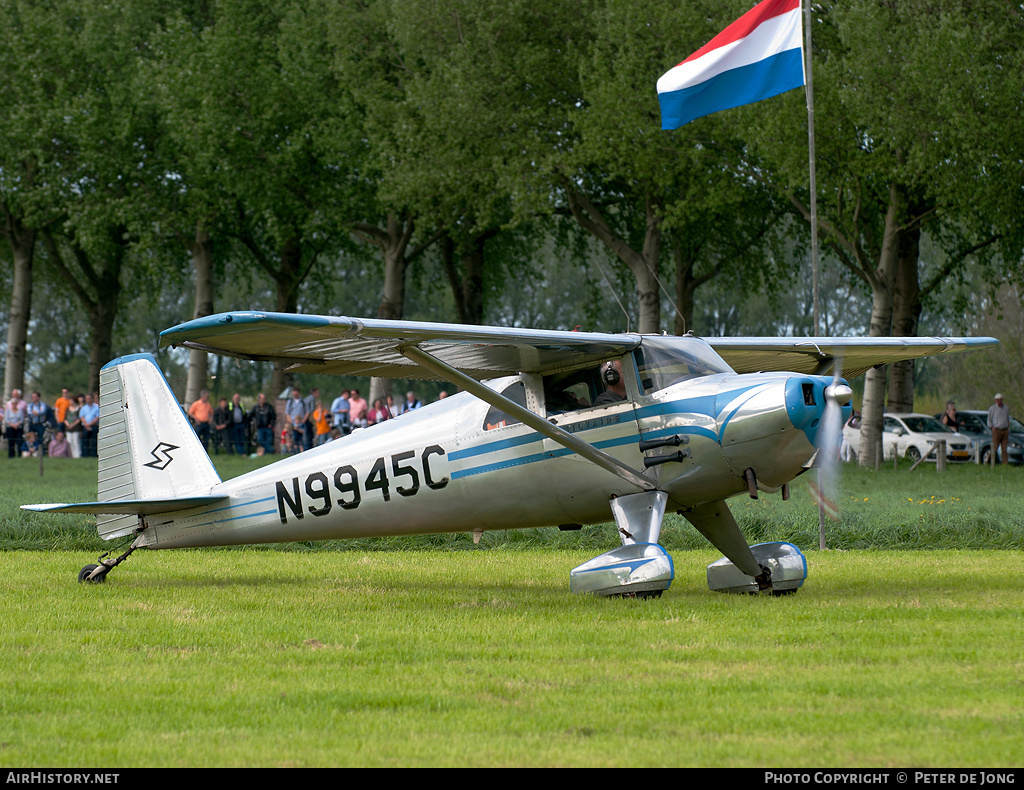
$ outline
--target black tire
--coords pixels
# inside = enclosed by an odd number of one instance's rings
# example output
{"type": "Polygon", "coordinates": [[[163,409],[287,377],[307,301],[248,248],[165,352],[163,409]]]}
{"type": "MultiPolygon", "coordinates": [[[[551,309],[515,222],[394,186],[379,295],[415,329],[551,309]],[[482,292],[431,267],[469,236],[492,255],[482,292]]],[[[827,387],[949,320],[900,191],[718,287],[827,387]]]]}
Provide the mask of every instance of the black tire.
{"type": "Polygon", "coordinates": [[[82,568],[78,576],[78,581],[81,583],[101,583],[106,581],[106,572],[92,579],[86,578],[99,566],[95,564],[89,564],[82,568]]]}
{"type": "Polygon", "coordinates": [[[921,454],[919,450],[914,446],[909,446],[906,452],[906,458],[912,462],[916,462],[921,459],[921,454]]]}
{"type": "Polygon", "coordinates": [[[986,447],[982,450],[981,459],[981,465],[989,465],[991,458],[991,447],[986,447]]]}

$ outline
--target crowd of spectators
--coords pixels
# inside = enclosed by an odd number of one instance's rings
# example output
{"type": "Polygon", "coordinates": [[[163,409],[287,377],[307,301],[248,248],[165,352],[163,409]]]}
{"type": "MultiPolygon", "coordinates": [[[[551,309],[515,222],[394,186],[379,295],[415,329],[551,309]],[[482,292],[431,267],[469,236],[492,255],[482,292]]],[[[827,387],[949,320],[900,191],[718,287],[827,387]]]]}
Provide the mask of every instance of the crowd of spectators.
{"type": "MultiPolygon", "coordinates": [[[[359,429],[388,420],[421,407],[423,402],[411,390],[396,407],[392,397],[377,398],[370,407],[357,389],[346,389],[329,403],[321,399],[318,388],[314,388],[303,398],[298,388],[294,388],[280,411],[260,392],[251,408],[244,408],[240,393],[235,393],[230,400],[221,396],[214,405],[206,389],[185,410],[190,423],[204,447],[213,454],[256,455],[302,452],[359,429]]],[[[37,390],[26,401],[21,390],[13,390],[3,409],[2,433],[7,441],[9,457],[37,456],[41,452],[51,457],[96,457],[100,411],[98,394],[92,393],[73,394],[65,387],[50,406],[37,390]]]]}
{"type": "Polygon", "coordinates": [[[98,428],[100,415],[97,396],[93,393],[72,395],[66,387],[52,405],[47,404],[38,390],[30,393],[29,400],[25,401],[20,390],[14,389],[3,407],[3,433],[8,445],[8,457],[35,456],[42,452],[52,457],[96,457],[98,428]]]}
{"type": "MultiPolygon", "coordinates": [[[[321,397],[318,388],[313,387],[304,398],[297,387],[292,389],[284,407],[284,422],[280,429],[280,450],[284,453],[299,453],[348,434],[355,430],[381,423],[422,407],[423,403],[413,391],[409,391],[402,402],[396,406],[392,396],[376,398],[371,407],[358,389],[345,389],[328,405],[321,397]]],[[[264,446],[262,452],[271,452],[271,448],[264,446]]],[[[441,392],[438,399],[448,396],[446,392],[441,392]]]]}

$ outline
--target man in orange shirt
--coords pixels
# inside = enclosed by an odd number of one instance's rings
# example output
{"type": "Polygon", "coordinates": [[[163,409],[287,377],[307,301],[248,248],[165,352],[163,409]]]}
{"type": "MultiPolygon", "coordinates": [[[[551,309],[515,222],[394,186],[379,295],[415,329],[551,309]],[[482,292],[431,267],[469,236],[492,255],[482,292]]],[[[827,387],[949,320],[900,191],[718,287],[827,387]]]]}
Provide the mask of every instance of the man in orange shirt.
{"type": "Polygon", "coordinates": [[[330,437],[330,433],[331,425],[330,420],[331,414],[323,405],[321,400],[316,401],[316,408],[312,415],[312,420],[315,427],[315,446],[319,446],[325,443],[330,437]]]}
{"type": "Polygon", "coordinates": [[[201,390],[199,399],[192,404],[188,411],[188,415],[191,419],[197,435],[207,453],[214,407],[209,402],[209,393],[205,390],[201,390]]]}
{"type": "Polygon", "coordinates": [[[62,388],[62,396],[56,400],[54,404],[54,408],[59,431],[66,431],[66,426],[65,422],[67,411],[71,404],[68,394],[68,388],[62,388]]]}

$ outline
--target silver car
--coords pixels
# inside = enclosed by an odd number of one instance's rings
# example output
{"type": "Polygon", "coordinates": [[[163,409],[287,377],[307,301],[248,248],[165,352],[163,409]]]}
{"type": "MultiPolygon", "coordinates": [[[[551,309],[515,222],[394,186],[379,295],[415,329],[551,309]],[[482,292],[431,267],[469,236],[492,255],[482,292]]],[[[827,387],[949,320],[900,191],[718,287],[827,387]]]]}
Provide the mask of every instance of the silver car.
{"type": "MultiPolygon", "coordinates": [[[[971,439],[975,446],[976,452],[980,453],[980,461],[983,465],[991,462],[992,442],[991,432],[988,426],[988,412],[980,410],[965,410],[957,412],[960,420],[960,433],[971,439]]],[[[1010,416],[1010,433],[1008,437],[1008,454],[1009,463],[1015,465],[1024,464],[1024,424],[1010,416]]]]}

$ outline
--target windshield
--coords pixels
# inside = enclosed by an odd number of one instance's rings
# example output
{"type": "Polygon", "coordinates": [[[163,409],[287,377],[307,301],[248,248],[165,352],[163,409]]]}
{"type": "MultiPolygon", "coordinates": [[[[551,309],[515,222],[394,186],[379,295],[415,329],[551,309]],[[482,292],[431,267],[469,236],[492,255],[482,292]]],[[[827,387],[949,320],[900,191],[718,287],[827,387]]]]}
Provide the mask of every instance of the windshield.
{"type": "Polygon", "coordinates": [[[985,423],[977,416],[969,414],[959,413],[958,418],[960,419],[962,430],[970,432],[981,433],[987,433],[987,429],[985,423]]]}
{"type": "MultiPolygon", "coordinates": [[[[989,433],[987,418],[987,414],[977,414],[960,412],[959,415],[963,429],[967,431],[981,433],[989,433]]],[[[1009,428],[1011,432],[1018,433],[1024,433],[1024,424],[1012,416],[1009,419],[1009,428]]]]}
{"type": "Polygon", "coordinates": [[[644,336],[640,347],[635,352],[641,385],[645,395],[685,380],[709,375],[733,372],[726,362],[706,343],[691,337],[644,336]]]}
{"type": "Polygon", "coordinates": [[[953,433],[951,429],[944,425],[934,418],[930,417],[904,417],[904,421],[910,431],[915,433],[936,432],[942,432],[953,433]]]}

